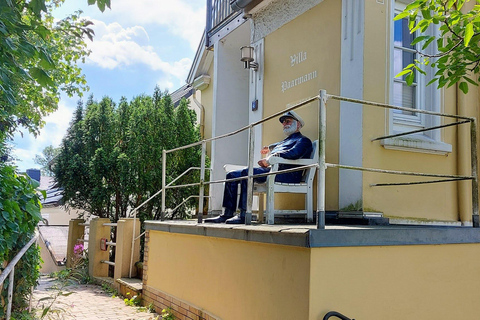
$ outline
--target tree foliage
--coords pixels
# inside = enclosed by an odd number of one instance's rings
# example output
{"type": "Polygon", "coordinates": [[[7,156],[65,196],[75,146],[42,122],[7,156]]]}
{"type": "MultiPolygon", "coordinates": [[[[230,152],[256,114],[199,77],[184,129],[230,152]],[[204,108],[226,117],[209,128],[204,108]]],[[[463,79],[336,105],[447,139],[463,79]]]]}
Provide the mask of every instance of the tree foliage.
{"type": "Polygon", "coordinates": [[[34,163],[35,163],[41,166],[41,169],[42,175],[49,176],[53,176],[53,171],[50,170],[50,164],[55,157],[59,154],[60,150],[59,148],[56,148],[51,145],[49,145],[42,150],[42,155],[35,154],[34,163]]]}
{"type": "MultiPolygon", "coordinates": [[[[129,102],[123,97],[117,106],[110,98],[104,97],[99,103],[90,96],[84,109],[83,103],[79,102],[75,115],[63,140],[60,153],[53,167],[57,183],[64,188],[64,199],[67,205],[101,217],[106,217],[114,221],[127,216],[128,211],[138,206],[162,188],[162,150],[167,150],[199,141],[199,131],[195,124],[195,113],[188,108],[188,102],[183,99],[175,109],[168,92],[162,92],[157,86],[153,96],[143,95],[137,96],[129,102]]],[[[166,184],[191,167],[198,167],[200,163],[200,148],[196,147],[168,154],[166,184]]],[[[187,197],[198,192],[196,187],[170,189],[166,194],[168,206],[172,208],[179,204],[187,197]]],[[[139,211],[140,220],[152,219],[159,215],[162,200],[158,196],[139,211]]],[[[190,172],[180,183],[198,182],[198,172],[190,172]]],[[[172,213],[171,217],[186,217],[186,207],[194,205],[190,200],[182,209],[172,213]]]]}
{"type": "Polygon", "coordinates": [[[436,68],[435,76],[428,84],[437,82],[438,88],[449,87],[458,83],[460,88],[464,93],[468,93],[468,84],[477,85],[480,78],[480,1],[475,0],[476,4],[467,9],[467,3],[471,0],[416,0],[407,6],[403,12],[395,17],[395,20],[408,18],[411,33],[418,31],[424,35],[416,37],[412,44],[421,43],[423,52],[430,45],[437,45],[438,54],[430,55],[420,52],[424,59],[409,65],[397,76],[407,75],[406,80],[409,85],[413,84],[415,70],[425,74],[422,65],[436,68]],[[438,27],[440,32],[438,36],[424,34],[427,28],[438,27]]]}
{"type": "MultiPolygon", "coordinates": [[[[11,165],[8,155],[10,151],[6,144],[20,128],[25,128],[28,132],[36,135],[43,124],[43,117],[57,109],[60,92],[65,92],[69,95],[80,94],[86,88],[86,82],[77,63],[84,60],[88,53],[84,38],[92,38],[91,22],[80,18],[80,12],[74,13],[62,20],[55,21],[52,15],[52,10],[62,4],[65,0],[0,0],[0,269],[5,268],[8,263],[31,238],[37,224],[41,218],[40,211],[41,205],[39,197],[35,190],[37,186],[30,178],[17,174],[16,168],[11,165]]],[[[33,245],[15,267],[15,278],[13,302],[14,311],[22,311],[26,306],[29,295],[39,276],[39,265],[40,259],[38,247],[33,245]]],[[[0,293],[0,318],[4,318],[8,301],[7,294],[8,279],[0,293]]],[[[88,0],[88,4],[97,4],[101,11],[110,6],[110,0],[88,0]]]]}
{"type": "Polygon", "coordinates": [[[62,4],[63,0],[28,0],[12,1],[0,1],[0,72],[0,130],[3,134],[0,140],[11,137],[15,131],[22,127],[26,128],[30,133],[37,134],[39,129],[43,124],[43,117],[57,109],[60,92],[64,90],[68,95],[79,94],[86,88],[86,81],[76,63],[84,60],[89,53],[86,47],[85,38],[93,39],[93,31],[90,27],[92,22],[80,18],[81,12],[77,12],[59,21],[55,21],[52,15],[52,10],[62,4]]]}
{"type": "MultiPolygon", "coordinates": [[[[34,234],[35,227],[41,219],[40,208],[40,198],[35,189],[38,185],[38,183],[26,176],[18,175],[13,167],[8,165],[0,164],[0,266],[2,270],[6,267],[9,261],[27,244],[34,234]]],[[[13,311],[20,311],[24,309],[28,306],[28,297],[39,276],[39,266],[40,256],[38,246],[33,244],[15,268],[13,306],[13,311]]],[[[6,308],[8,303],[7,290],[9,283],[8,278],[4,283],[3,289],[0,295],[0,318],[3,319],[6,313],[6,308]]]]}

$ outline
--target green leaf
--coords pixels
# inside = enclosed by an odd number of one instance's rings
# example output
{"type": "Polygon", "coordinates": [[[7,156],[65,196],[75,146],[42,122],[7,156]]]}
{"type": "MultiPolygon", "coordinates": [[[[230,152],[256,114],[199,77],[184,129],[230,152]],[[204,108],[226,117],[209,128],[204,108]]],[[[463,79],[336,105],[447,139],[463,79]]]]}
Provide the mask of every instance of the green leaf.
{"type": "Polygon", "coordinates": [[[471,39],[474,34],[473,25],[474,24],[470,23],[466,25],[465,31],[464,44],[466,48],[468,46],[471,39]]]}
{"type": "Polygon", "coordinates": [[[405,69],[399,73],[395,76],[395,78],[402,77],[402,76],[413,72],[412,71],[411,69],[405,69]]]}
{"type": "Polygon", "coordinates": [[[428,86],[432,84],[438,80],[437,78],[434,78],[430,80],[427,84],[427,86],[428,86]]]}
{"type": "Polygon", "coordinates": [[[30,75],[42,86],[54,86],[54,82],[53,81],[47,73],[42,69],[34,67],[35,68],[30,69],[30,75]]]}
{"type": "Polygon", "coordinates": [[[393,20],[395,21],[400,20],[408,16],[410,16],[410,12],[406,11],[404,11],[399,14],[395,16],[393,20]]]}
{"type": "Polygon", "coordinates": [[[415,38],[411,43],[412,47],[413,46],[418,43],[426,39],[430,38],[430,36],[419,36],[415,38]]]}
{"type": "Polygon", "coordinates": [[[468,77],[464,76],[463,79],[464,79],[473,85],[478,86],[478,83],[468,77]]]}
{"type": "Polygon", "coordinates": [[[41,11],[46,12],[47,12],[46,3],[45,5],[45,0],[31,0],[29,4],[29,8],[33,11],[35,15],[40,16],[41,11]]]}
{"type": "Polygon", "coordinates": [[[428,40],[423,44],[422,49],[423,50],[425,50],[435,38],[434,36],[430,36],[428,40]]]}
{"type": "Polygon", "coordinates": [[[411,72],[406,76],[405,80],[408,86],[411,86],[413,84],[414,78],[414,74],[415,73],[411,72]]]}
{"type": "Polygon", "coordinates": [[[417,1],[410,3],[412,4],[407,5],[407,6],[404,11],[409,11],[417,8],[421,6],[424,1],[418,0],[417,1]]]}
{"type": "Polygon", "coordinates": [[[468,92],[468,84],[465,82],[461,82],[459,85],[460,90],[465,94],[469,93],[468,92]]]}

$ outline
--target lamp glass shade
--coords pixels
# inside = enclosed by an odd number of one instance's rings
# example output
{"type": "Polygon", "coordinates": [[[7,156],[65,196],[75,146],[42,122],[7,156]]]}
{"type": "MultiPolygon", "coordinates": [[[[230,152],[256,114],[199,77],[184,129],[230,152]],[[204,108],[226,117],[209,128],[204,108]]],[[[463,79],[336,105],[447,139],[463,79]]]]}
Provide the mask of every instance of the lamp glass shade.
{"type": "Polygon", "coordinates": [[[246,62],[253,62],[254,60],[253,56],[254,52],[254,48],[250,46],[245,46],[240,48],[241,52],[241,61],[246,62]]]}

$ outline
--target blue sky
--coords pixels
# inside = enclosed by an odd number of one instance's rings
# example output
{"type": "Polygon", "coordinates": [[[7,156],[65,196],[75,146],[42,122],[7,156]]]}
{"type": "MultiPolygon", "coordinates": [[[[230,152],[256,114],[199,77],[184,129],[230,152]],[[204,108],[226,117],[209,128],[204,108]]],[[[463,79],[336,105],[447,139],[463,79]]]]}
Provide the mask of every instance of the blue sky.
{"type": "MultiPolygon", "coordinates": [[[[82,16],[94,22],[95,37],[93,42],[87,41],[89,48],[92,52],[85,63],[81,65],[91,91],[84,93],[83,101],[92,93],[98,101],[104,96],[110,96],[117,104],[123,95],[129,100],[142,93],[151,94],[156,85],[171,92],[184,85],[205,25],[205,0],[112,0],[111,8],[101,13],[96,6],[87,6],[87,0],[66,0],[65,4],[54,13],[57,18],[63,18],[69,13],[82,9],[82,16]]],[[[37,138],[27,134],[23,137],[16,135],[13,143],[15,156],[19,159],[16,163],[20,171],[38,167],[33,161],[35,154],[40,154],[47,145],[59,146],[68,126],[79,97],[70,98],[62,96],[58,110],[45,118],[46,124],[37,138]]]]}

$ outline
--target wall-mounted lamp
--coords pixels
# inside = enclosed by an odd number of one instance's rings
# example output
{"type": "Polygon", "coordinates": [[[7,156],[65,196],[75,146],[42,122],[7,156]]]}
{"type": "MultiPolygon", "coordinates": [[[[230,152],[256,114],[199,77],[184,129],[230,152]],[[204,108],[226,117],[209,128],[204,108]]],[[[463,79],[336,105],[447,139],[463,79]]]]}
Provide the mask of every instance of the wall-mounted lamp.
{"type": "Polygon", "coordinates": [[[244,46],[240,48],[241,52],[241,59],[244,63],[244,68],[247,69],[252,69],[257,72],[259,66],[258,63],[254,62],[254,48],[250,46],[244,46]]]}

